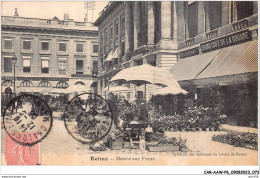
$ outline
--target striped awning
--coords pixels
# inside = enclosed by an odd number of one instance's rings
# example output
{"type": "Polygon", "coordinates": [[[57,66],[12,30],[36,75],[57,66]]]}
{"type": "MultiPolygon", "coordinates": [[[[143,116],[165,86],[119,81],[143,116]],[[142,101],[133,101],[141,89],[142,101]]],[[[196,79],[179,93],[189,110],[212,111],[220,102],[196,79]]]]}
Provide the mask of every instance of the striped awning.
{"type": "Polygon", "coordinates": [[[225,48],[206,53],[201,54],[194,56],[186,58],[180,59],[174,67],[170,71],[178,81],[184,81],[196,79],[201,79],[224,76],[254,72],[258,72],[258,40],[255,40],[225,48]]]}
{"type": "Polygon", "coordinates": [[[191,80],[195,78],[201,71],[207,67],[207,66],[214,58],[220,51],[221,50],[217,50],[211,52],[190,57],[181,59],[170,69],[170,71],[177,80],[178,81],[191,80]]]}
{"type": "Polygon", "coordinates": [[[221,51],[208,66],[208,67],[199,74],[196,78],[196,79],[207,78],[223,76],[238,74],[249,73],[258,71],[258,40],[254,40],[256,41],[252,41],[237,45],[222,49],[221,51]]]}

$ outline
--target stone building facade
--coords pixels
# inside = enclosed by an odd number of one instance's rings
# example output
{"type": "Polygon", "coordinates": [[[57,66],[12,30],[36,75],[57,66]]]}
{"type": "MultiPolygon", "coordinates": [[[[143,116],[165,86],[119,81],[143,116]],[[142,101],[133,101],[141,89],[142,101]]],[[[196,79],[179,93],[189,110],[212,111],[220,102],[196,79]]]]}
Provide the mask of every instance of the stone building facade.
{"type": "Polygon", "coordinates": [[[98,34],[97,29],[91,22],[78,22],[70,19],[68,14],[65,14],[64,19],[61,20],[56,17],[52,19],[43,19],[19,17],[16,12],[15,16],[2,16],[1,32],[2,48],[1,55],[2,61],[2,71],[1,75],[2,85],[2,93],[8,85],[13,89],[14,83],[13,81],[14,77],[14,66],[12,62],[12,57],[17,56],[16,71],[16,92],[34,92],[45,93],[55,88],[60,89],[64,89],[76,85],[85,85],[88,92],[91,88],[91,84],[97,79],[93,77],[93,72],[97,71],[98,53],[98,34]]]}
{"type": "MultiPolygon", "coordinates": [[[[99,62],[98,85],[98,93],[104,95],[104,90],[110,78],[119,71],[125,68],[148,63],[157,67],[162,67],[170,70],[183,88],[189,91],[189,97],[194,100],[199,105],[207,105],[207,103],[217,103],[217,101],[209,99],[206,94],[210,89],[216,93],[222,93],[225,99],[220,99],[229,117],[237,121],[245,116],[250,115],[250,119],[241,119],[238,123],[245,125],[249,124],[248,120],[257,121],[257,100],[252,98],[257,98],[257,89],[253,89],[248,87],[257,84],[258,69],[257,65],[258,57],[258,2],[254,1],[240,1],[242,2],[230,1],[162,1],[158,2],[154,1],[130,2],[110,2],[104,9],[95,23],[98,27],[99,39],[99,62]],[[232,100],[232,95],[236,98],[241,98],[241,102],[232,100]],[[245,103],[244,106],[238,103],[245,103]]],[[[130,89],[133,89],[133,93],[128,93],[128,99],[136,100],[142,98],[142,89],[130,85],[130,89]]],[[[155,87],[149,86],[146,98],[151,98],[151,93],[155,87]]]]}
{"type": "MultiPolygon", "coordinates": [[[[99,62],[98,85],[98,93],[104,96],[104,89],[107,85],[107,81],[121,69],[146,63],[159,67],[162,67],[169,70],[177,61],[177,25],[174,2],[129,2],[125,2],[109,2],[108,4],[100,14],[100,17],[96,20],[95,24],[99,29],[99,62]],[[110,56],[114,56],[111,60],[110,56]]],[[[140,87],[139,89],[135,89],[135,94],[129,93],[128,97],[134,100],[137,96],[136,92],[140,92],[139,98],[140,100],[143,96],[142,92],[144,88],[140,87]]],[[[147,98],[150,97],[151,92],[149,92],[152,86],[148,86],[147,98]]],[[[133,89],[134,85],[129,87],[133,89]]]]}

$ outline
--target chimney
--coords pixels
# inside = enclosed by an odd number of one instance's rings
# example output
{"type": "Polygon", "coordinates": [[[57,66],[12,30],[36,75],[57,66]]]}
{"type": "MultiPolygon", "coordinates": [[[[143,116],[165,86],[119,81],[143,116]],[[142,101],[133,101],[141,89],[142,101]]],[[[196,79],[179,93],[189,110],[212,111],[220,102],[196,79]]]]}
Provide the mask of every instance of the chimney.
{"type": "Polygon", "coordinates": [[[64,20],[69,20],[69,14],[67,13],[65,13],[64,18],[64,20]]]}
{"type": "Polygon", "coordinates": [[[19,15],[17,11],[18,11],[18,8],[15,8],[15,12],[14,16],[18,17],[19,15]]]}

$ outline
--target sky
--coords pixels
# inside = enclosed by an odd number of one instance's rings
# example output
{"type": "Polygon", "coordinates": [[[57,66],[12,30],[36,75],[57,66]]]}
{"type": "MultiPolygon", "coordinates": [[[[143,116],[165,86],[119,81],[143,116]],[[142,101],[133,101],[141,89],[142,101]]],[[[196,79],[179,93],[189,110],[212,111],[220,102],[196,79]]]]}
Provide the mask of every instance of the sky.
{"type": "MultiPolygon", "coordinates": [[[[2,1],[1,4],[1,15],[4,16],[13,16],[16,8],[18,9],[18,13],[20,17],[37,18],[50,19],[56,16],[61,20],[64,18],[64,13],[69,13],[69,15],[70,19],[74,19],[76,21],[84,21],[85,14],[87,11],[84,7],[84,1],[45,1],[39,2],[41,1],[35,2],[37,1],[2,1]]],[[[96,1],[96,7],[94,11],[93,12],[93,19],[94,23],[95,21],[99,16],[99,12],[101,12],[108,2],[109,1],[96,1]]],[[[93,11],[89,10],[88,17],[89,17],[89,21],[92,21],[92,12],[93,11]]]]}

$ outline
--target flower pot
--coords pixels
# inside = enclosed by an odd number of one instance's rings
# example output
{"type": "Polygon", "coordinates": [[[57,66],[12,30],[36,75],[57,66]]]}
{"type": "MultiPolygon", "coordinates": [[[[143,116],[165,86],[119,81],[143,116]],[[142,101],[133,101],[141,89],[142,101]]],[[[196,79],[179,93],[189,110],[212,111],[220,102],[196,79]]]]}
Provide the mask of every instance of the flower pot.
{"type": "Polygon", "coordinates": [[[197,130],[195,128],[191,128],[191,131],[194,132],[197,130]]]}
{"type": "Polygon", "coordinates": [[[214,131],[214,127],[211,127],[210,130],[213,131],[214,131]]]}
{"type": "Polygon", "coordinates": [[[202,132],[202,128],[199,128],[199,132],[202,132]]]}
{"type": "Polygon", "coordinates": [[[209,128],[206,128],[207,133],[209,130],[209,128]]]}

